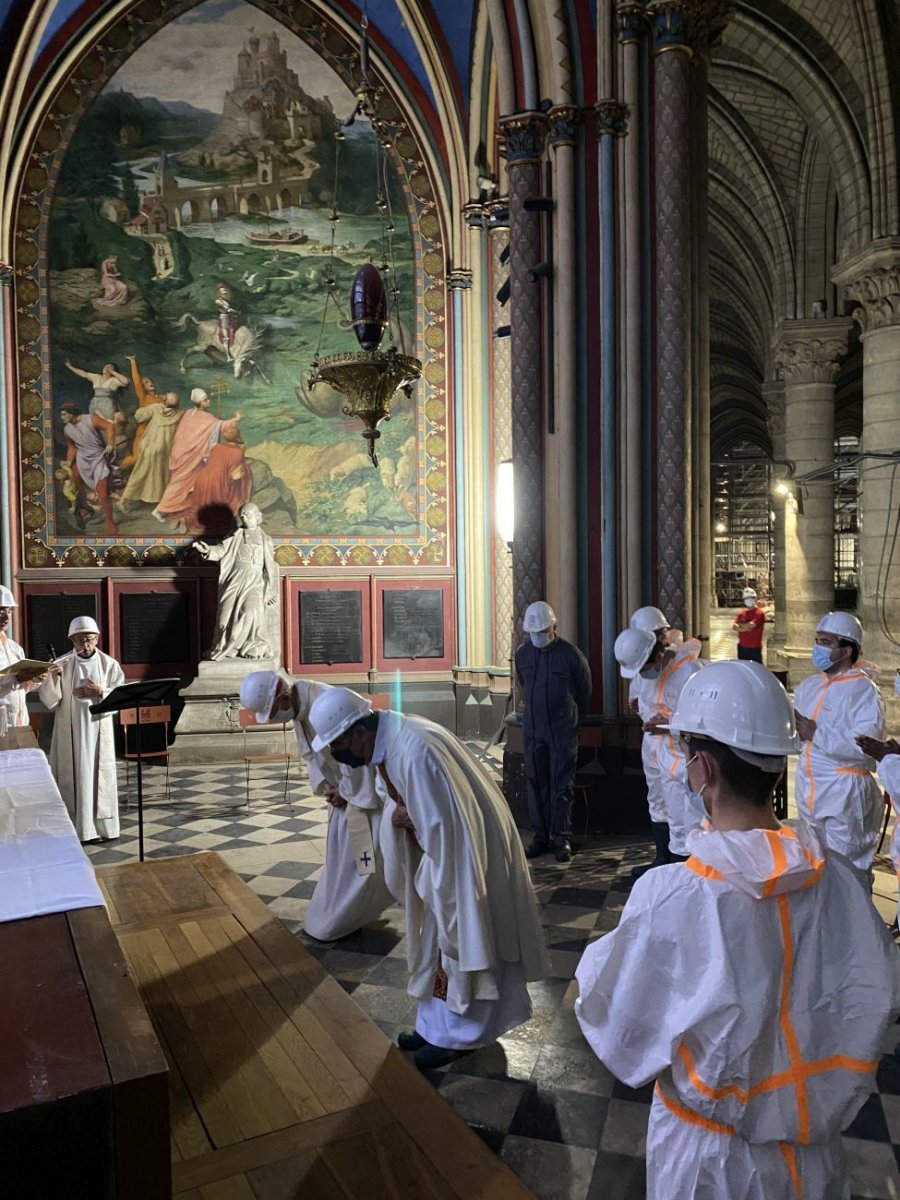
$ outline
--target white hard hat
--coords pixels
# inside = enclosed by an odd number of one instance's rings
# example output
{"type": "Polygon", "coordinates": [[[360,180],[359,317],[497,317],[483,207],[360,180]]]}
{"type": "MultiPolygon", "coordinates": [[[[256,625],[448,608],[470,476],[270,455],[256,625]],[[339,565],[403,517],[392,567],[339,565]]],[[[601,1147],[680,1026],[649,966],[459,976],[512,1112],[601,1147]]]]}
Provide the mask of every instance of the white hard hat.
{"type": "Polygon", "coordinates": [[[817,632],[823,632],[830,633],[853,642],[861,649],[863,640],[863,632],[861,624],[858,619],[848,613],[842,612],[828,612],[819,622],[817,626],[817,632]]]}
{"type": "Polygon", "coordinates": [[[79,633],[100,634],[100,630],[95,620],[89,616],[80,616],[72,619],[68,629],[68,637],[70,638],[74,635],[79,633]]]}
{"type": "Polygon", "coordinates": [[[366,716],[371,710],[371,701],[346,687],[333,687],[318,696],[310,707],[309,722],[315,731],[312,747],[314,752],[319,753],[338,738],[355,723],[366,716]]]}
{"type": "Polygon", "coordinates": [[[749,597],[755,599],[757,598],[757,592],[753,588],[747,587],[743,589],[742,596],[744,599],[749,597]]]}
{"type": "Polygon", "coordinates": [[[523,630],[528,633],[544,631],[557,623],[556,613],[546,601],[536,601],[528,606],[523,617],[523,630]]]}
{"type": "Polygon", "coordinates": [[[662,611],[654,606],[645,606],[636,610],[632,615],[629,622],[629,627],[634,630],[641,630],[653,632],[663,629],[669,629],[670,625],[662,611]]]}
{"type": "Polygon", "coordinates": [[[269,718],[277,689],[279,677],[274,669],[249,673],[241,682],[239,694],[240,702],[243,708],[255,714],[258,723],[266,723],[269,718]]]}
{"type": "Polygon", "coordinates": [[[682,689],[668,727],[675,732],[700,734],[735,750],[750,753],[746,760],[767,771],[784,769],[783,756],[799,752],[799,741],[796,734],[793,708],[785,690],[772,673],[760,664],[752,661],[726,661],[711,663],[690,678],[682,689]]]}
{"type": "Polygon", "coordinates": [[[10,608],[19,607],[11,590],[4,586],[0,585],[0,607],[10,608]]]}
{"type": "Polygon", "coordinates": [[[647,662],[657,644],[655,633],[651,630],[630,628],[621,632],[616,639],[614,646],[614,652],[622,677],[629,679],[634,678],[647,662]]]}

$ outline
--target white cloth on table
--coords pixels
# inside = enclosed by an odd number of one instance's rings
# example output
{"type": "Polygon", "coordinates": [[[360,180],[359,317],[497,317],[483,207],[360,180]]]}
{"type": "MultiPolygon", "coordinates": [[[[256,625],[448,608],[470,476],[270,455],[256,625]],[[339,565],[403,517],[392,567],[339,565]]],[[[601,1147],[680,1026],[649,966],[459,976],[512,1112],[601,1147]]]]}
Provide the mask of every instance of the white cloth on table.
{"type": "Polygon", "coordinates": [[[306,762],[311,786],[316,794],[322,795],[329,786],[335,788],[346,802],[346,808],[329,807],[325,862],[304,919],[304,931],[316,940],[329,941],[346,937],[377,918],[394,900],[384,880],[384,866],[379,844],[381,801],[374,788],[374,772],[371,767],[351,768],[337,763],[327,749],[317,753],[312,750],[313,731],[308,723],[309,709],[316,697],[331,686],[320,681],[300,679],[293,683],[299,713],[293,724],[299,755],[306,762]],[[353,836],[351,825],[359,826],[362,835],[353,836]],[[356,863],[363,856],[373,861],[356,863]]]}
{"type": "Polygon", "coordinates": [[[380,836],[388,886],[405,907],[409,994],[422,1002],[423,1021],[435,1032],[434,1004],[443,1004],[448,1011],[443,1024],[457,1043],[461,1027],[468,1047],[487,1043],[529,1017],[532,1009],[524,982],[542,978],[546,969],[546,953],[537,906],[521,843],[504,797],[486,771],[458,740],[439,726],[420,718],[382,711],[379,720],[372,762],[383,767],[388,779],[377,773],[375,783],[385,803],[380,836]],[[415,835],[391,822],[398,797],[403,803],[415,828],[415,835]],[[438,962],[447,976],[446,1001],[433,999],[438,962]],[[480,1031],[453,1024],[453,1014],[480,1025],[480,1031]]]}
{"type": "Polygon", "coordinates": [[[882,809],[881,793],[872,772],[875,766],[874,760],[863,753],[855,741],[856,735],[866,735],[881,740],[884,735],[884,708],[879,690],[866,673],[858,668],[833,676],[817,673],[802,681],[795,690],[794,705],[796,712],[817,722],[814,737],[802,745],[795,776],[795,799],[800,816],[819,826],[828,847],[843,855],[864,872],[870,870],[879,833],[882,809]]]}
{"type": "Polygon", "coordinates": [[[100,684],[104,699],[111,690],[124,682],[124,673],[116,660],[98,650],[86,659],[72,652],[57,661],[62,673],[57,677],[48,675],[41,684],[38,694],[45,706],[56,711],[51,744],[50,765],[61,794],[75,825],[79,839],[84,842],[99,838],[119,837],[118,794],[112,714],[93,716],[89,710],[100,699],[82,699],[74,696],[74,689],[91,680],[100,684]]]}
{"type": "Polygon", "coordinates": [[[575,1011],[591,1048],[614,1075],[633,1088],[658,1079],[647,1134],[647,1200],[772,1200],[795,1195],[793,1180],[802,1179],[804,1196],[837,1200],[846,1196],[841,1135],[871,1093],[883,1039],[900,1006],[900,958],[851,864],[827,851],[815,827],[800,823],[771,830],[695,832],[689,836],[690,860],[648,872],[634,886],[616,930],[587,947],[576,972],[580,992],[575,1011]]]}
{"type": "Polygon", "coordinates": [[[0,922],[104,904],[91,866],[78,840],[43,753],[35,749],[0,752],[0,922]]]}

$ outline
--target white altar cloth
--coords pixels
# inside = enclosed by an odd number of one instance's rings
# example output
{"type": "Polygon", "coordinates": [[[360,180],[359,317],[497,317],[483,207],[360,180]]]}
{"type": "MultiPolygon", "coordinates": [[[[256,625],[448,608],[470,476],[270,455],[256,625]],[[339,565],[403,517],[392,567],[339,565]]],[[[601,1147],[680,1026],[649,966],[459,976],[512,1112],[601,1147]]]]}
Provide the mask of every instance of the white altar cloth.
{"type": "Polygon", "coordinates": [[[43,752],[35,748],[0,752],[0,922],[80,908],[103,905],[103,899],[90,863],[78,839],[43,752]]]}

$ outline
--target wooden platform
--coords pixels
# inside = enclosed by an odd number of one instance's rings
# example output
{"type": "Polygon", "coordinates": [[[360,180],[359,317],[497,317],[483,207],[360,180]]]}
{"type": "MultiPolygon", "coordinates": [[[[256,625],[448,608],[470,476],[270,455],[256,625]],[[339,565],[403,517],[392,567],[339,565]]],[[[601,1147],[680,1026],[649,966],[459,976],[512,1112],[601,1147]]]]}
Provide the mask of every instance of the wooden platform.
{"type": "Polygon", "coordinates": [[[180,1200],[451,1200],[510,1200],[531,1195],[436,1093],[434,1089],[217,854],[204,854],[102,868],[96,872],[109,902],[110,916],[169,1061],[172,1123],[173,1193],[180,1200]]]}

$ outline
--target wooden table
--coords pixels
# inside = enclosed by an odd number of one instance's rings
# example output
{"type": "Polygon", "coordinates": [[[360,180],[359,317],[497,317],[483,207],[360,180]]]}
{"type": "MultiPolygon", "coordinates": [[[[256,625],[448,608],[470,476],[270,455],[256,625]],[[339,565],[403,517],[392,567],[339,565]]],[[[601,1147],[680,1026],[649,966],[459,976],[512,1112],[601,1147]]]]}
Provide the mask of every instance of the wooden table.
{"type": "Polygon", "coordinates": [[[112,920],[169,1061],[174,1195],[180,1200],[364,1200],[405,1197],[416,1200],[509,1200],[531,1196],[501,1161],[494,1156],[352,1000],[218,855],[209,853],[98,869],[112,920]]]}
{"type": "Polygon", "coordinates": [[[38,748],[38,741],[32,729],[28,726],[9,728],[6,735],[0,737],[0,751],[7,751],[12,750],[38,748]]]}

